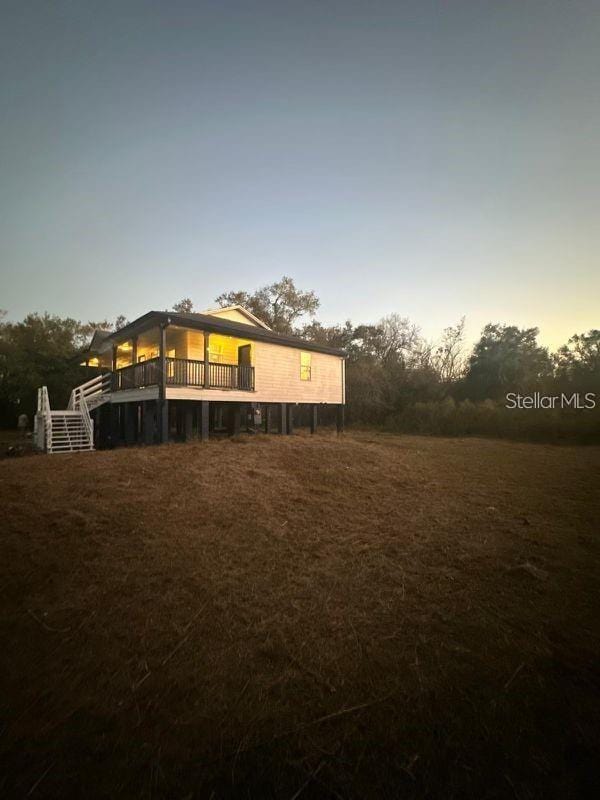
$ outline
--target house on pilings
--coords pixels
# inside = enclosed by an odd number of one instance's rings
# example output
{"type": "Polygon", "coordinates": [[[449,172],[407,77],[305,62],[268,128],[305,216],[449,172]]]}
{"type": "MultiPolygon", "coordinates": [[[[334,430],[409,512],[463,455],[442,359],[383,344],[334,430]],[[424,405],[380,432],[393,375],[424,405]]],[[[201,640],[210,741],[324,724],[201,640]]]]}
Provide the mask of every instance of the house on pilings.
{"type": "Polygon", "coordinates": [[[115,332],[97,331],[82,356],[82,362],[98,374],[72,392],[68,410],[52,411],[44,386],[39,391],[35,435],[39,448],[52,452],[112,447],[124,444],[150,444],[197,438],[207,440],[212,433],[237,433],[241,430],[292,433],[296,419],[308,420],[313,433],[320,415],[330,417],[333,411],[338,429],[343,429],[345,394],[345,355],[344,351],[275,332],[241,305],[198,313],[149,312],[115,332]]]}

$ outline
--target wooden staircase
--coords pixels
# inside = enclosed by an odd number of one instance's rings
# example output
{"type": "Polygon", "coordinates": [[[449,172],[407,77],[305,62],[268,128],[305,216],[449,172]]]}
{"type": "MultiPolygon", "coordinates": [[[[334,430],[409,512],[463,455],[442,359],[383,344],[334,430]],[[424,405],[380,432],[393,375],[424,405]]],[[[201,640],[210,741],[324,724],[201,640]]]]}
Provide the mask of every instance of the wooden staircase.
{"type": "Polygon", "coordinates": [[[46,386],[38,388],[38,409],[35,417],[34,432],[34,440],[37,448],[48,453],[87,451],[94,449],[94,426],[89,411],[110,400],[110,373],[92,379],[73,390],[66,410],[51,410],[46,386]]]}
{"type": "Polygon", "coordinates": [[[93,444],[93,432],[86,427],[81,411],[55,411],[51,412],[51,444],[48,452],[54,453],[63,452],[69,452],[94,449],[93,444]]]}

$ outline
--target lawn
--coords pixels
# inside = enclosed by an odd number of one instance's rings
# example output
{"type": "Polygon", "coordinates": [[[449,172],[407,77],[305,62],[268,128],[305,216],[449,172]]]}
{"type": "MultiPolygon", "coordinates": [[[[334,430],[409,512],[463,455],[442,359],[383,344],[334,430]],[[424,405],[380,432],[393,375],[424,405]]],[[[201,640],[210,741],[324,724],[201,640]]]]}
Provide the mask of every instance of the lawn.
{"type": "Polygon", "coordinates": [[[242,436],[232,440],[66,455],[21,457],[0,461],[1,674],[0,791],[4,797],[161,798],[514,798],[583,797],[600,781],[600,448],[533,445],[478,439],[442,439],[354,433],[339,437],[325,432],[316,436],[242,436]]]}

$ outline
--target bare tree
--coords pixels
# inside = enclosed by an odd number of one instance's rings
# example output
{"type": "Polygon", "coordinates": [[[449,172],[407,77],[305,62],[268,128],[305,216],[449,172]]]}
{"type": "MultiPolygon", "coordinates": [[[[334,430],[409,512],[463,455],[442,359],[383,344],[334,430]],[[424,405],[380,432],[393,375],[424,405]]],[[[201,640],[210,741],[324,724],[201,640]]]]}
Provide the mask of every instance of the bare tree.
{"type": "Polygon", "coordinates": [[[419,327],[411,322],[407,317],[403,317],[395,312],[381,319],[378,325],[382,332],[381,340],[382,344],[381,360],[385,362],[394,361],[405,367],[415,366],[420,361],[424,343],[419,327]]]}
{"type": "Polygon", "coordinates": [[[455,326],[450,326],[444,329],[440,343],[431,347],[431,365],[442,383],[447,384],[451,383],[462,377],[466,369],[467,360],[464,351],[464,339],[465,317],[463,316],[455,326]]]}
{"type": "Polygon", "coordinates": [[[223,293],[216,298],[216,302],[223,307],[236,304],[240,304],[249,310],[266,323],[275,331],[282,333],[291,333],[296,322],[304,316],[314,317],[320,302],[314,291],[306,291],[297,289],[292,278],[284,276],[280,280],[270,285],[260,288],[251,294],[244,291],[232,291],[223,293]]]}

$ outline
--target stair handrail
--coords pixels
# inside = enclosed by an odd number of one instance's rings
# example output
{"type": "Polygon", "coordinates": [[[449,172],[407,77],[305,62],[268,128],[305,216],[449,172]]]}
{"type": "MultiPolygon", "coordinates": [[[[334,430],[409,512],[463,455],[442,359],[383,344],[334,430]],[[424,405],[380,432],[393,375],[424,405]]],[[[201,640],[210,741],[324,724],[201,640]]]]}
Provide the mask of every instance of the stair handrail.
{"type": "Polygon", "coordinates": [[[94,425],[93,421],[90,415],[86,399],[84,395],[81,395],[79,402],[79,408],[82,420],[87,433],[90,445],[90,449],[93,449],[94,441],[93,429],[94,425]]]}
{"type": "Polygon", "coordinates": [[[100,398],[110,393],[110,389],[111,373],[104,373],[93,378],[77,387],[72,390],[68,406],[69,410],[79,410],[80,404],[83,397],[88,400],[100,398]]]}
{"type": "Polygon", "coordinates": [[[43,386],[38,389],[38,404],[35,424],[36,444],[39,440],[39,425],[41,420],[42,430],[42,436],[41,434],[43,449],[50,453],[52,445],[52,432],[51,409],[49,401],[47,386],[43,386]]]}

